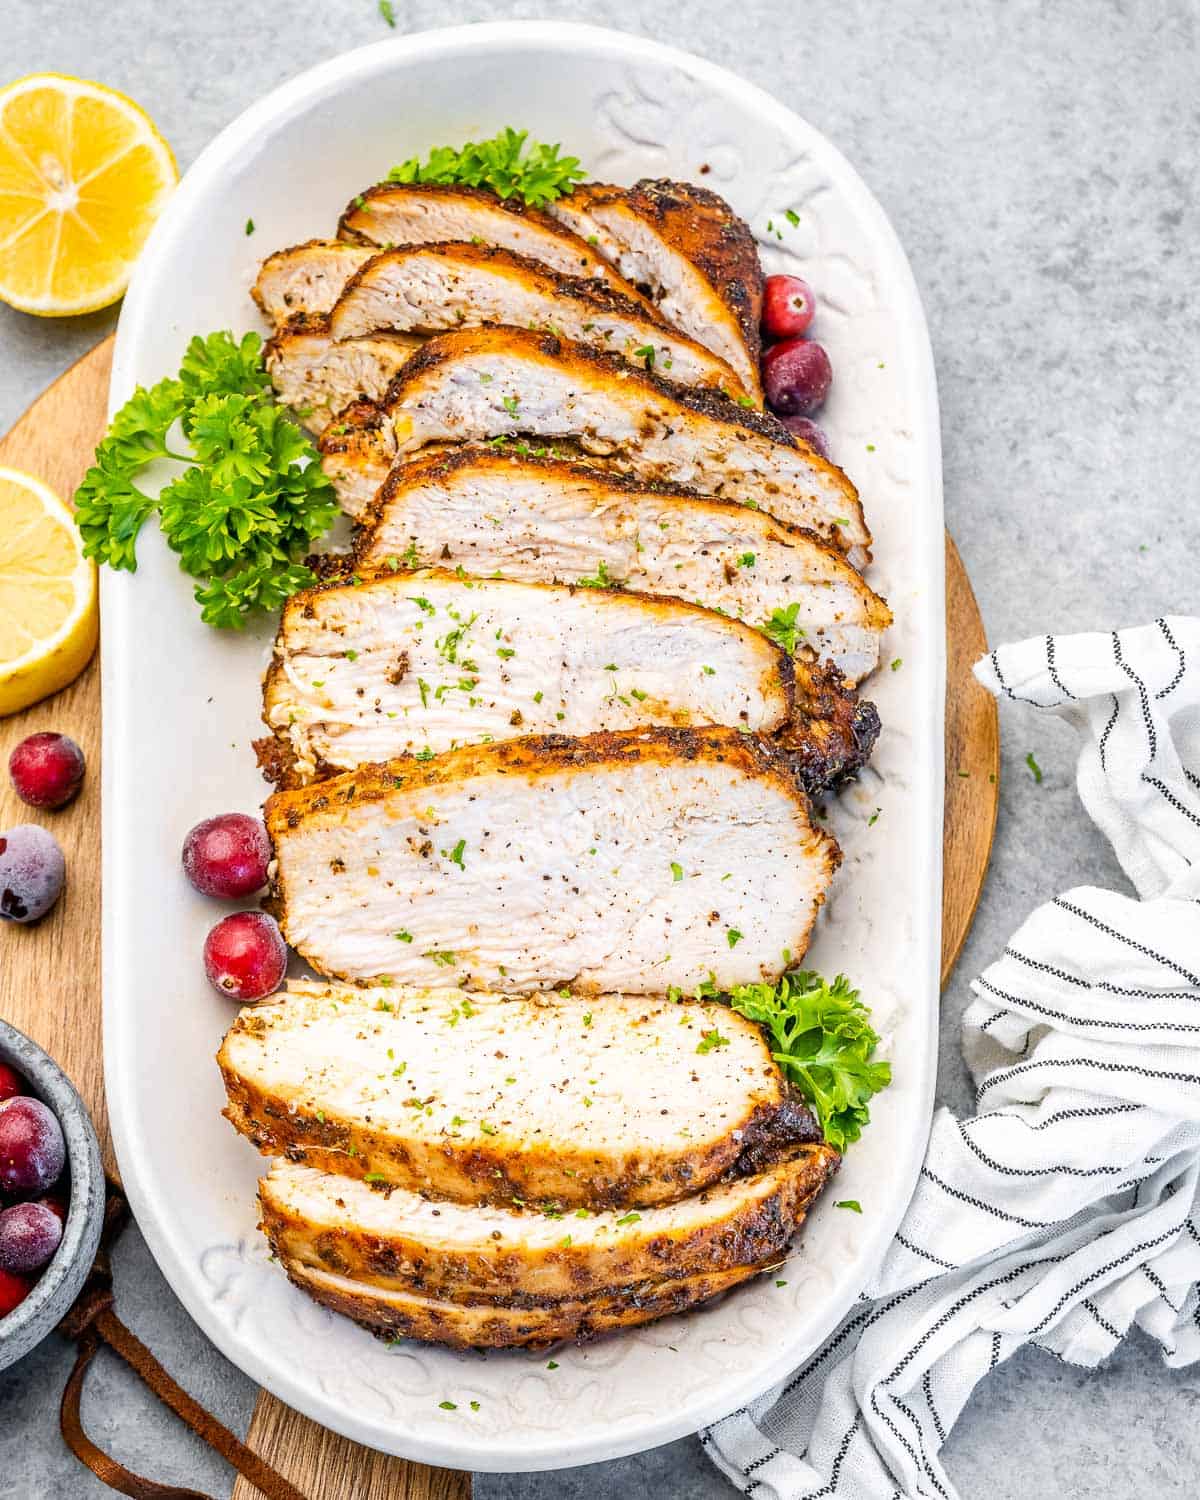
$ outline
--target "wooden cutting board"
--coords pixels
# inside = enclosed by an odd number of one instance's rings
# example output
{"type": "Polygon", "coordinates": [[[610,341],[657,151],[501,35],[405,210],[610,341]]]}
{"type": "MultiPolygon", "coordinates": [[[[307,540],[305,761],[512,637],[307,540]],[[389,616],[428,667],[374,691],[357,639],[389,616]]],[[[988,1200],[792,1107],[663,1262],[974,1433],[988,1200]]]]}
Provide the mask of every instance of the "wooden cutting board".
{"type": "MultiPolygon", "coordinates": [[[[0,762],[25,735],[44,729],[64,731],[80,742],[89,768],[80,798],[61,812],[40,814],[15,798],[6,774],[0,774],[0,828],[27,821],[44,822],[62,843],[68,865],[68,887],[53,913],[34,929],[0,928],[0,1015],[36,1039],[68,1072],[91,1110],[109,1167],[115,1170],[103,1092],[100,995],[100,676],[98,659],[70,688],[0,724],[0,762]]],[[[999,742],[996,703],[971,677],[970,666],[986,649],[986,638],[974,596],[954,543],[946,536],[947,643],[948,652],[942,976],[944,984],[969,929],[985,876],[995,823],[998,799],[999,742]]],[[[251,1423],[249,1442],[313,1500],[467,1500],[470,1476],[384,1457],[337,1437],[262,1392],[251,1423]]],[[[39,476],[65,498],[74,492],[103,430],[112,347],[110,338],[84,357],[49,388],[0,442],[0,463],[39,476]]],[[[239,1477],[232,1500],[261,1500],[257,1490],[239,1477]]]]}

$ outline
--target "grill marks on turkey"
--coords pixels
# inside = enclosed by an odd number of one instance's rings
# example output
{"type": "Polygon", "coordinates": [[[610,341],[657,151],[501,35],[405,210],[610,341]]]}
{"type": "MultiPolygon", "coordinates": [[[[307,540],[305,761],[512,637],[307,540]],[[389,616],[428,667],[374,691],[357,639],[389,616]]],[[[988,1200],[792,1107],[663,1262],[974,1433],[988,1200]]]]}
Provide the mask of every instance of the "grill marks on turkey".
{"type": "Polygon", "coordinates": [[[275,329],[266,358],[277,393],[315,433],[345,511],[362,520],[347,574],[289,601],[265,683],[263,758],[282,787],[265,806],[275,857],[271,903],[291,944],[324,976],[241,1013],[219,1053],[233,1124],[275,1163],[259,1185],[263,1227],[288,1276],[316,1300],[380,1333],[467,1347],[546,1347],[684,1311],[779,1262],[838,1158],[782,1078],[761,1030],[721,1004],[658,997],[773,978],[802,954],[841,854],[813,817],[806,793],[857,769],[872,750],[879,718],[853,686],[876,666],[890,611],[859,576],[872,542],[852,482],[757,408],[761,272],[751,232],[714,193],[650,179],[627,189],[588,183],[543,211],[452,184],[380,184],[355,198],[330,239],[284,249],[265,260],[252,294],[275,329]]]}

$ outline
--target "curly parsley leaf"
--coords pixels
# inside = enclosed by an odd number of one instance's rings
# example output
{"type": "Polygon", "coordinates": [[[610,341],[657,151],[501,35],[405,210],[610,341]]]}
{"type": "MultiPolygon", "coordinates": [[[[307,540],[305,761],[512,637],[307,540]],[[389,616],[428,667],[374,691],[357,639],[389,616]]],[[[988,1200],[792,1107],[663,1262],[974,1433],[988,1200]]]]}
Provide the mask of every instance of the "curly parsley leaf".
{"type": "Polygon", "coordinates": [[[775,608],[770,617],[759,628],[779,645],[790,655],[795,654],[799,641],[805,636],[805,630],[796,624],[799,610],[799,602],[793,602],[785,608],[775,608]]]}
{"type": "Polygon", "coordinates": [[[735,987],[728,998],[732,1009],[767,1029],[774,1055],[783,1071],[811,1103],[822,1126],[827,1143],[839,1151],[858,1139],[869,1118],[868,1101],[891,1082],[890,1063],[870,1060],[879,1039],[870,1024],[869,1012],[845,977],[839,974],[831,983],[812,971],[796,971],[785,974],[776,984],[761,983],[735,987]]]}
{"type": "Polygon", "coordinates": [[[181,569],[199,581],[195,594],[207,624],[239,628],[253,610],[278,608],[290,594],[316,580],[299,560],[338,513],[333,490],[308,439],[273,402],[261,360],[261,338],[252,332],[238,340],[226,331],[191,340],[177,378],[137,391],[117,414],[75,498],[85,554],[123,570],[136,571],[136,539],[142,525],[157,511],[166,543],[179,555],[181,569]],[[174,474],[155,496],[137,484],[147,466],[163,460],[174,465],[174,474]],[[184,438],[173,447],[169,434],[178,422],[184,438]]]}
{"type": "Polygon", "coordinates": [[[239,394],[251,395],[269,389],[270,379],[261,362],[262,339],[251,331],[237,341],[229,331],[219,331],[205,337],[197,335],[191,339],[181,364],[179,381],[186,399],[193,400],[202,395],[239,394]]]}
{"type": "Polygon", "coordinates": [[[391,169],[386,180],[399,183],[455,183],[492,189],[500,198],[518,197],[531,206],[542,206],[569,192],[585,175],[577,157],[562,157],[559,144],[531,143],[526,150],[527,132],[507,127],[496,136],[483,142],[469,142],[457,151],[451,147],[434,148],[424,163],[416,156],[391,169]]]}

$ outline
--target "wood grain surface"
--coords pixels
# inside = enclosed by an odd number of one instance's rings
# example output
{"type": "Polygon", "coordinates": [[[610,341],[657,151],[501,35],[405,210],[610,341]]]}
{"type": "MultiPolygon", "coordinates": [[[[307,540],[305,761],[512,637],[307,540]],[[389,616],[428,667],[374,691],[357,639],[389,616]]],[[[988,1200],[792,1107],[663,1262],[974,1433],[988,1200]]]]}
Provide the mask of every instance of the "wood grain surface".
{"type": "Polygon", "coordinates": [[[997,701],[973,676],[972,665],[988,650],[985,630],[970,582],[953,540],[947,532],[945,541],[947,649],[941,982],[944,987],[963,946],[979,901],[990,856],[998,811],[1000,752],[997,701]]]}
{"type": "MultiPolygon", "coordinates": [[[[88,1106],[99,1135],[106,1167],[114,1168],[102,1082],[100,955],[100,672],[98,653],[83,674],[66,689],[18,714],[0,720],[0,827],[32,822],[44,824],[62,845],[68,870],[64,893],[51,913],[33,928],[0,923],[0,1016],[40,1043],[68,1073],[88,1106]],[[68,734],[80,744],[87,761],[81,795],[60,811],[43,811],[25,806],[13,792],[6,765],[11,749],[28,734],[50,729],[68,734]]],[[[104,427],[112,344],[110,338],[82,358],[44,393],[0,443],[0,464],[34,474],[67,500],[85,473],[104,427]]]]}
{"type": "MultiPolygon", "coordinates": [[[[69,868],[66,891],[52,914],[34,928],[0,927],[0,1015],[37,1040],[59,1061],[78,1087],[95,1120],[107,1165],[114,1167],[102,1082],[100,963],[100,677],[97,659],[74,684],[42,703],[0,722],[0,760],[26,735],[48,727],[70,734],[83,748],[89,766],[83,790],[77,801],[59,812],[43,813],[24,807],[12,793],[7,775],[0,775],[0,827],[30,820],[46,824],[62,844],[69,868]]],[[[987,648],[982,621],[958,552],[946,537],[947,701],[942,983],[962,948],[982,889],[996,819],[999,754],[996,704],[971,676],[970,665],[987,648]]],[[[252,1420],[248,1442],[314,1500],[467,1500],[470,1476],[384,1457],[338,1437],[262,1392],[252,1420]]],[[[109,338],[58,379],[0,442],[0,464],[27,470],[68,499],[88,465],[104,423],[113,342],[109,338]]],[[[258,1500],[258,1490],[238,1477],[232,1500],[258,1500]]]]}

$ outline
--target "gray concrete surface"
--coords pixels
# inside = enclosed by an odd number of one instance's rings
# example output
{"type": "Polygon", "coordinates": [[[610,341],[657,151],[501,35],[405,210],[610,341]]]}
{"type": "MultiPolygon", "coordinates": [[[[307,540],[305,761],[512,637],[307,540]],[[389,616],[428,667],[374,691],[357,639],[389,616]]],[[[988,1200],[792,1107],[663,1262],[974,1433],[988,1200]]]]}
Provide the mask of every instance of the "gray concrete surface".
{"type": "MultiPolygon", "coordinates": [[[[400,30],[517,15],[587,19],[681,44],[734,68],[794,106],[846,150],[884,204],[909,252],[929,316],[941,387],[947,519],[971,572],[992,639],[1115,625],[1200,607],[1193,442],[1200,410],[1200,323],[1196,247],[1200,240],[1200,7],[1192,0],[742,0],[736,7],[685,0],[602,0],[505,4],[396,0],[400,30]]],[[[0,78],[46,67],[96,77],[130,92],[152,111],[185,166],[214,132],[261,93],[310,62],[389,33],[373,0],[209,0],[78,0],[70,6],[6,0],[0,6],[0,78]]],[[[948,1444],[948,1464],[966,1500],[1194,1495],[1200,1475],[1200,1372],[1166,1372],[1147,1344],[1134,1344],[1090,1376],[1033,1353],[1014,1359],[979,1390],[948,1444]]],[[[1006,711],[1001,814],[993,865],[975,928],[945,1001],[940,1096],[960,1109],[969,1101],[956,1036],[969,982],[1034,903],[1081,879],[1122,886],[1117,866],[1076,803],[1069,733],[1006,711]],[[1023,762],[1032,749],[1047,773],[1036,787],[1023,762]]],[[[60,1448],[52,1423],[66,1355],[52,1346],[0,1377],[0,1498],[75,1500],[104,1493],[60,1448]]],[[[689,1440],[638,1458],[559,1475],[477,1479],[477,1500],[572,1500],[573,1496],[704,1500],[732,1494],[689,1440]]],[[[131,1234],[118,1268],[122,1307],[196,1393],[241,1425],[249,1418],[253,1391],[195,1332],[131,1234]]],[[[231,1484],[176,1424],[109,1365],[90,1402],[98,1434],[157,1476],[226,1497],[231,1484]]],[[[112,324],[108,315],[59,324],[0,311],[0,430],[44,384],[112,324]]]]}

